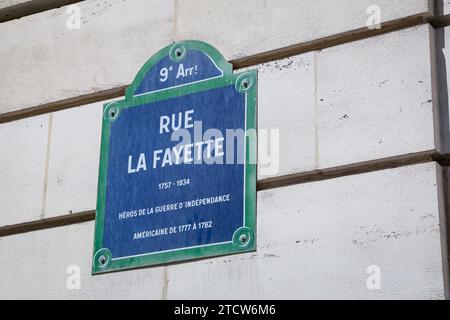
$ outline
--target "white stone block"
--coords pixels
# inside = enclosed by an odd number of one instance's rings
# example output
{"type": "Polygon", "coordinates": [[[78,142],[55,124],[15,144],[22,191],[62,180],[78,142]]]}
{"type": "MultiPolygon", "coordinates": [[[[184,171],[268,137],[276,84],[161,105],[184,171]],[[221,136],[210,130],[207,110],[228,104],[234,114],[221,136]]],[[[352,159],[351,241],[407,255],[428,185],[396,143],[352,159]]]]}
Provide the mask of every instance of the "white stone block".
{"type": "Polygon", "coordinates": [[[184,299],[188,291],[190,299],[444,299],[444,288],[435,163],[424,164],[352,176],[260,192],[258,196],[258,248],[256,253],[219,258],[173,266],[168,268],[168,299],[184,299]],[[381,290],[371,290],[366,286],[371,274],[366,273],[370,266],[379,266],[381,274],[381,290]]]}
{"type": "Polygon", "coordinates": [[[316,62],[318,78],[318,113],[317,117],[319,168],[331,167],[374,159],[435,149],[433,118],[432,75],[431,77],[429,26],[425,25],[351,43],[321,51],[316,62]]]}
{"type": "Polygon", "coordinates": [[[0,299],[7,299],[160,299],[163,293],[164,274],[162,267],[129,272],[113,273],[107,275],[91,276],[91,271],[94,223],[90,222],[70,226],[57,228],[0,238],[0,262],[2,269],[0,276],[0,299]],[[78,290],[77,286],[78,282],[80,286],[78,290]]]}
{"type": "MultiPolygon", "coordinates": [[[[7,112],[129,84],[144,62],[160,49],[174,40],[196,39],[206,41],[217,47],[229,59],[254,54],[366,26],[371,14],[367,14],[367,8],[373,4],[373,0],[321,0],[309,1],[285,0],[282,5],[276,0],[267,1],[253,0],[243,2],[223,0],[217,1],[197,0],[193,1],[121,0],[87,0],[77,4],[81,11],[81,29],[69,29],[66,24],[74,25],[74,13],[67,13],[67,7],[47,11],[4,23],[0,25],[0,55],[3,59],[0,68],[0,113],[7,112]]],[[[382,22],[428,11],[427,0],[378,0],[382,22]]]]}
{"type": "Polygon", "coordinates": [[[437,103],[433,101],[429,30],[429,26],[422,26],[359,41],[323,50],[315,54],[307,54],[257,67],[259,71],[258,123],[260,131],[267,128],[280,130],[279,156],[272,155],[279,163],[279,170],[273,175],[261,175],[266,166],[261,164],[265,158],[262,154],[271,143],[259,143],[260,157],[259,178],[327,168],[436,149],[433,109],[437,103]]]}
{"type": "Polygon", "coordinates": [[[69,29],[67,25],[74,25],[75,13],[66,11],[68,6],[48,11],[0,24],[0,55],[2,59],[0,66],[0,112],[2,113],[82,95],[131,83],[139,69],[152,55],[172,41],[173,9],[173,1],[141,0],[110,0],[106,1],[88,0],[77,4],[80,9],[80,29],[69,29]]]}
{"type": "Polygon", "coordinates": [[[375,3],[371,0],[321,0],[309,1],[287,0],[280,1],[272,0],[268,1],[254,0],[245,1],[229,0],[210,1],[206,0],[177,0],[176,5],[176,36],[177,40],[193,38],[209,42],[221,50],[226,57],[230,59],[257,53],[336,34],[355,29],[366,27],[368,20],[371,21],[374,13],[372,6],[377,5],[380,15],[380,23],[428,11],[428,0],[382,0],[375,3]],[[195,11],[195,16],[191,13],[195,11]]]}
{"type": "Polygon", "coordinates": [[[48,132],[48,125],[49,115],[43,115],[13,122],[0,124],[0,226],[15,224],[39,219],[42,214],[46,168],[48,132]]]}
{"type": "Polygon", "coordinates": [[[46,218],[96,209],[97,186],[101,133],[103,103],[95,103],[78,108],[75,108],[54,113],[52,130],[47,191],[45,213],[46,218]]]}
{"type": "Polygon", "coordinates": [[[257,66],[258,72],[258,97],[259,161],[258,174],[259,178],[264,178],[298,172],[314,170],[316,153],[315,152],[315,89],[314,52],[257,66]]]}

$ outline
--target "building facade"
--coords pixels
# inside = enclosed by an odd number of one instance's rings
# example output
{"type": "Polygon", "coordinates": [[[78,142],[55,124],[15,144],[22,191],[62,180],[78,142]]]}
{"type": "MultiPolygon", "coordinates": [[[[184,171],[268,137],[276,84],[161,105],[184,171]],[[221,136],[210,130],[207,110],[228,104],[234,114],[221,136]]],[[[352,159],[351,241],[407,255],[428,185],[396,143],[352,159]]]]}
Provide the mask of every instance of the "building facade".
{"type": "Polygon", "coordinates": [[[422,0],[218,0],[105,0],[66,1],[2,0],[0,8],[0,298],[91,299],[441,299],[449,298],[448,237],[449,202],[448,169],[450,154],[447,59],[450,55],[450,1],[422,0]],[[95,276],[91,272],[99,158],[102,107],[105,102],[120,99],[143,63],[161,48],[175,41],[190,39],[205,41],[216,47],[237,70],[257,69],[259,74],[258,101],[258,127],[271,133],[268,139],[260,138],[257,194],[257,252],[95,276]]]}

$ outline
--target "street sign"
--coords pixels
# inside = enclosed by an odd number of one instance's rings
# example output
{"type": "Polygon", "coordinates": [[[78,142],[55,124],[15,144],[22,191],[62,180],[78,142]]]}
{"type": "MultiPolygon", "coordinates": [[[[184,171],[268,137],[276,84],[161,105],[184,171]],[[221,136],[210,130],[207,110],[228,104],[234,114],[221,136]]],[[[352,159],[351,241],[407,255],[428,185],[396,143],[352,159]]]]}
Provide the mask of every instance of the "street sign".
{"type": "Polygon", "coordinates": [[[168,46],[157,53],[143,66],[126,92],[125,99],[104,105],[92,273],[96,274],[126,269],[208,257],[254,251],[256,247],[256,131],[257,72],[251,71],[235,74],[232,67],[214,47],[200,41],[184,41],[168,46]]]}

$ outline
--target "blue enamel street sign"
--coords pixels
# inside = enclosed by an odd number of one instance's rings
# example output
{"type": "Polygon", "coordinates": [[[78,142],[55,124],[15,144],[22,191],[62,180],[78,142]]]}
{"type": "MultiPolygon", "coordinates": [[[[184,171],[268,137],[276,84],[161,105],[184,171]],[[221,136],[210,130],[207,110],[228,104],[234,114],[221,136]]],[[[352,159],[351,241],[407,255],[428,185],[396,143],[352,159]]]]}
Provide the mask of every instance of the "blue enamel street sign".
{"type": "Polygon", "coordinates": [[[256,224],[255,217],[256,203],[256,117],[257,75],[255,70],[234,75],[231,66],[215,48],[198,40],[174,43],[155,54],[141,69],[128,89],[124,100],[104,105],[93,263],[93,274],[192,259],[252,251],[256,248],[256,224]]]}

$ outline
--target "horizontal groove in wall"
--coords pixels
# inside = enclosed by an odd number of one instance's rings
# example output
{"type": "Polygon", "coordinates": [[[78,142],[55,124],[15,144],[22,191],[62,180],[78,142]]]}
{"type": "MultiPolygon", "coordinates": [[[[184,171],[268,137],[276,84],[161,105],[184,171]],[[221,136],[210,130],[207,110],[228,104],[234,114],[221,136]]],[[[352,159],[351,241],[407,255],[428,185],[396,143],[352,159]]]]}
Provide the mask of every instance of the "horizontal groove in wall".
{"type": "Polygon", "coordinates": [[[293,174],[270,178],[258,181],[257,187],[258,191],[290,186],[304,183],[320,181],[352,175],[395,168],[403,166],[411,165],[435,161],[443,165],[449,161],[450,155],[440,155],[435,150],[421,152],[373,160],[352,164],[300,173],[293,174]]]}
{"type": "Polygon", "coordinates": [[[450,14],[448,15],[433,17],[431,17],[429,22],[435,29],[442,28],[449,26],[450,26],[450,14]]]}
{"type": "Polygon", "coordinates": [[[313,51],[321,50],[335,46],[360,40],[416,26],[429,22],[432,18],[428,12],[419,14],[382,23],[379,29],[370,29],[365,27],[349,31],[326,37],[277,49],[245,57],[230,61],[235,68],[242,68],[285,58],[313,51]]]}
{"type": "Polygon", "coordinates": [[[101,91],[66,99],[37,106],[23,109],[6,113],[0,114],[0,124],[30,117],[63,110],[101,101],[117,98],[125,95],[126,86],[119,87],[101,91]]]}
{"type": "MultiPolygon", "coordinates": [[[[313,51],[321,50],[327,48],[347,43],[372,37],[428,23],[434,24],[434,18],[428,12],[386,22],[381,25],[380,29],[369,29],[365,27],[342,33],[274,50],[236,59],[229,61],[232,63],[235,70],[281,59],[313,51]]],[[[40,105],[0,114],[0,123],[4,123],[51,112],[58,111],[87,104],[120,97],[124,96],[127,85],[97,92],[40,105]]]]}
{"type": "Polygon", "coordinates": [[[41,12],[53,9],[83,1],[84,0],[33,0],[0,9],[0,23],[24,17],[41,12]]]}
{"type": "MultiPolygon", "coordinates": [[[[363,162],[332,168],[282,176],[260,180],[257,183],[257,191],[260,191],[325,180],[352,175],[395,168],[408,165],[411,165],[435,161],[445,166],[450,164],[450,154],[442,155],[433,150],[423,152],[398,156],[363,162]]],[[[28,222],[8,226],[0,227],[0,237],[58,227],[65,226],[95,220],[95,210],[84,212],[28,222]]]]}
{"type": "Polygon", "coordinates": [[[45,219],[22,223],[8,226],[0,227],[0,237],[10,236],[11,235],[29,232],[64,226],[85,222],[95,220],[95,211],[87,211],[85,212],[77,213],[45,219]]]}

